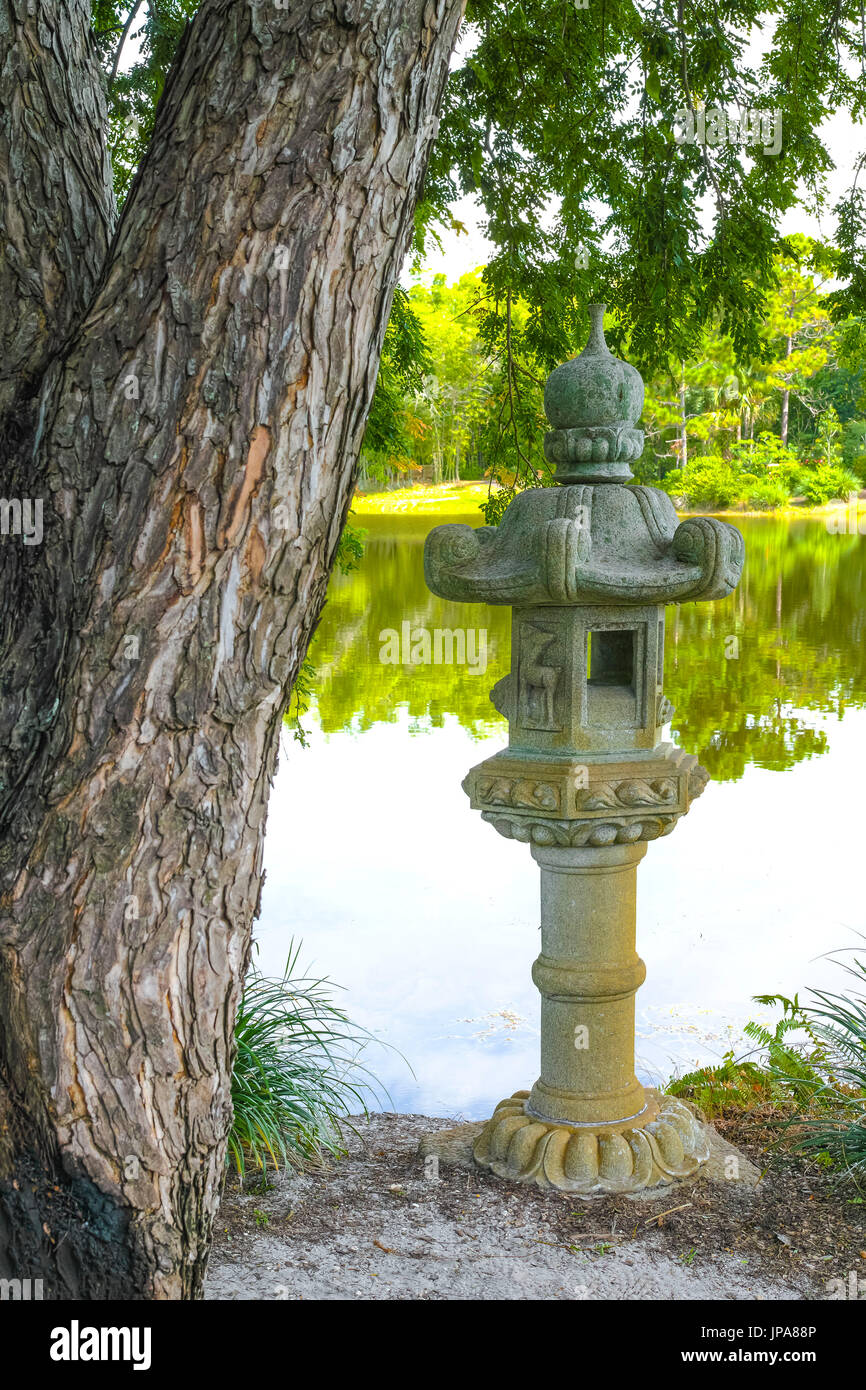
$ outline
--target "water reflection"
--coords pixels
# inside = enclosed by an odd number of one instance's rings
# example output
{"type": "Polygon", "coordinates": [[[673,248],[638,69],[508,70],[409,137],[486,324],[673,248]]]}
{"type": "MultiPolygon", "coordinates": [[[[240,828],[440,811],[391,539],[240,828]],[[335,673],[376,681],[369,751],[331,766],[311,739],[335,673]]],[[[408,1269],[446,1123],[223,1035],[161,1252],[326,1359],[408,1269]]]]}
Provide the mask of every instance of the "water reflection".
{"type": "MultiPolygon", "coordinates": [[[[510,647],[510,609],[448,602],[431,595],[423,580],[423,540],[434,522],[428,519],[370,518],[363,522],[368,534],[364,559],[359,570],[334,578],[310,655],[315,665],[318,713],[324,730],[331,734],[348,728],[360,733],[380,722],[394,722],[408,712],[410,730],[441,728],[446,715],[454,715],[467,730],[478,735],[504,730],[506,726],[489,701],[489,689],[508,667],[510,647]],[[480,675],[467,664],[398,665],[379,661],[384,645],[379,633],[401,629],[408,622],[411,631],[468,629],[486,631],[487,671],[480,675]]],[[[481,517],[456,518],[477,525],[481,517]]]]}
{"type": "MultiPolygon", "coordinates": [[[[344,983],[349,1012],[405,1053],[417,1075],[387,1052],[370,1061],[390,1087],[397,1109],[481,1116],[509,1090],[532,1083],[537,1073],[538,1002],[528,971],[538,948],[538,873],[525,847],[502,840],[471,811],[459,785],[469,766],[502,745],[506,728],[487,698],[490,687],[509,666],[508,610],[446,603],[431,596],[423,584],[422,551],[429,520],[374,518],[361,570],[334,581],[312,652],[319,696],[307,750],[287,738],[273,797],[265,853],[267,876],[258,931],[263,967],[279,971],[290,936],[300,937],[319,968],[344,983]],[[409,621],[413,629],[486,628],[489,666],[484,676],[455,665],[406,666],[380,663],[380,633],[409,621]]],[[[835,969],[814,957],[850,941],[852,928],[863,929],[862,822],[854,777],[866,738],[865,540],[828,533],[820,523],[746,520],[746,573],[729,601],[669,609],[665,690],[676,707],[672,734],[688,751],[696,752],[715,780],[672,836],[651,846],[639,875],[639,945],[649,976],[638,996],[642,1076],[653,1079],[724,1051],[748,1017],[761,1015],[751,994],[841,985],[835,969]]]]}
{"type": "MultiPolygon", "coordinates": [[[[849,705],[862,705],[866,696],[866,574],[861,537],[830,534],[821,523],[744,519],[747,561],[739,590],[725,601],[673,606],[669,611],[665,689],[677,710],[671,727],[679,744],[698,755],[715,779],[739,778],[748,764],[780,770],[827,749],[826,734],[804,715],[808,710],[841,715],[849,705]]],[[[488,692],[493,680],[509,668],[509,609],[450,603],[430,595],[423,580],[422,551],[429,520],[370,518],[367,553],[361,570],[334,580],[311,655],[318,669],[319,715],[326,732],[363,731],[380,722],[393,722],[402,710],[409,711],[410,729],[440,727],[446,714],[454,714],[468,731],[479,733],[504,730],[504,723],[489,704],[488,692]],[[380,663],[380,633],[408,622],[415,629],[486,628],[490,677],[473,674],[467,665],[404,666],[380,663]]]]}

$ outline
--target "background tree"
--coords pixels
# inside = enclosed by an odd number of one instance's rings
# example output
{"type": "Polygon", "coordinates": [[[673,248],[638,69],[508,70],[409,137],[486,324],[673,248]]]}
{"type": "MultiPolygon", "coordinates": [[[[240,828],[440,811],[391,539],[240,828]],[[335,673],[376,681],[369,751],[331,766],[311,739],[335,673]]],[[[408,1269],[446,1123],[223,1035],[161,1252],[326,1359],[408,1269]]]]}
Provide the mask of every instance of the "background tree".
{"type": "Polygon", "coordinates": [[[778,284],[769,300],[765,328],[766,336],[776,349],[776,359],[765,366],[766,385],[781,392],[779,437],[784,445],[788,444],[790,403],[792,391],[804,406],[814,414],[818,413],[817,403],[804,389],[806,379],[813,376],[828,363],[833,331],[832,323],[820,299],[820,283],[816,285],[812,276],[802,274],[800,268],[807,256],[804,238],[796,238],[800,245],[791,248],[800,253],[795,257],[780,258],[778,284]]]}
{"type": "Polygon", "coordinates": [[[435,276],[429,288],[419,284],[411,288],[410,301],[429,345],[431,369],[418,398],[418,414],[432,426],[422,438],[429,445],[431,435],[440,452],[440,467],[446,475],[459,481],[462,469],[464,477],[479,476],[479,436],[489,411],[494,385],[494,365],[487,356],[477,331],[476,311],[483,289],[480,273],[463,275],[454,286],[449,287],[443,275],[435,276]]]}
{"type": "Polygon", "coordinates": [[[790,237],[790,251],[775,258],[776,287],[766,294],[765,316],[759,325],[758,354],[737,358],[733,341],[715,320],[704,326],[694,358],[680,364],[678,377],[655,375],[648,380],[643,421],[649,438],[638,471],[644,480],[660,478],[666,462],[683,467],[705,455],[758,461],[755,436],[775,429],[784,448],[790,443],[805,457],[856,468],[864,452],[860,394],[864,366],[863,341],[856,316],[834,325],[830,318],[831,299],[825,288],[831,267],[838,263],[838,251],[801,236],[790,237]],[[848,427],[838,458],[824,445],[831,416],[848,427]],[[685,430],[689,448],[681,447],[685,430]]]}

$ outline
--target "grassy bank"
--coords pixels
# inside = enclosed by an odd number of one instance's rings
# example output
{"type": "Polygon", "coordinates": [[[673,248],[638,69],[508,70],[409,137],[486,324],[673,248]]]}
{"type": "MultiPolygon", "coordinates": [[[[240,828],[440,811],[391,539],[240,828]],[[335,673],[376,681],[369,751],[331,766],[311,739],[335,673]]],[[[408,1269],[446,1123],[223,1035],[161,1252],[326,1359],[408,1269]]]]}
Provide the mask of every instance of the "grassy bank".
{"type": "Polygon", "coordinates": [[[482,480],[462,483],[420,484],[377,493],[357,494],[352,503],[352,513],[357,517],[378,515],[425,514],[445,515],[452,514],[466,515],[477,512],[488,498],[488,484],[482,480]]]}
{"type": "MultiPolygon", "coordinates": [[[[488,498],[488,485],[484,480],[458,483],[424,484],[375,493],[357,494],[352,504],[352,512],[357,518],[380,515],[432,515],[439,516],[475,514],[488,498]]],[[[840,501],[828,503],[819,507],[787,506],[764,510],[719,509],[711,514],[734,520],[739,517],[766,517],[821,520],[841,530],[851,531],[850,519],[859,520],[860,534],[866,534],[866,498],[850,504],[840,501]]],[[[710,508],[680,511],[679,515],[708,514],[710,508]]]]}

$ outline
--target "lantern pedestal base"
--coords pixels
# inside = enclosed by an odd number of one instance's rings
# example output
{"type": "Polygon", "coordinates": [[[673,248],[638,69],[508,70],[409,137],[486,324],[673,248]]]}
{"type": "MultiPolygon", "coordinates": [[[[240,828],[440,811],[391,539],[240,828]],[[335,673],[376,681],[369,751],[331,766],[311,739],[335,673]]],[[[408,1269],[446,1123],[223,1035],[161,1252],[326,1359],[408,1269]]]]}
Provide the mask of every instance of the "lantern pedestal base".
{"type": "MultiPolygon", "coordinates": [[[[648,1089],[648,1098],[659,1103],[659,1117],[651,1125],[669,1125],[676,1105],[677,1128],[687,1122],[697,1130],[695,1140],[684,1145],[683,1162],[670,1163],[670,1136],[664,1137],[664,1147],[650,1130],[618,1130],[611,1126],[538,1125],[539,1132],[522,1140],[529,1153],[522,1159],[520,1145],[513,1145],[517,1132],[539,1124],[522,1110],[528,1091],[521,1091],[497,1107],[496,1112],[487,1122],[472,1122],[424,1136],[417,1150],[421,1159],[434,1158],[443,1168],[484,1169],[506,1179],[570,1193],[585,1200],[617,1193],[649,1198],[662,1197],[671,1187],[703,1180],[713,1183],[745,1183],[747,1188],[759,1186],[760,1169],[694,1114],[694,1106],[648,1089]],[[589,1168],[579,1175],[567,1172],[563,1155],[575,1133],[591,1137],[596,1150],[595,1178],[589,1168]],[[638,1133],[635,1147],[640,1153],[653,1137],[663,1163],[658,1163],[653,1153],[651,1170],[635,1168],[635,1155],[628,1141],[638,1133]],[[631,1153],[631,1172],[624,1172],[626,1162],[614,1172],[619,1145],[610,1144],[610,1132],[622,1137],[631,1153]]],[[[583,1142],[592,1158],[592,1143],[583,1142]]]]}
{"type": "Polygon", "coordinates": [[[666,1186],[694,1176],[711,1155],[710,1131],[683,1102],[648,1089],[645,1114],[617,1124],[571,1125],[541,1121],[525,1110],[529,1092],[519,1092],[499,1105],[476,1139],[472,1150],[475,1163],[503,1178],[583,1195],[633,1192],[647,1188],[666,1186]]]}

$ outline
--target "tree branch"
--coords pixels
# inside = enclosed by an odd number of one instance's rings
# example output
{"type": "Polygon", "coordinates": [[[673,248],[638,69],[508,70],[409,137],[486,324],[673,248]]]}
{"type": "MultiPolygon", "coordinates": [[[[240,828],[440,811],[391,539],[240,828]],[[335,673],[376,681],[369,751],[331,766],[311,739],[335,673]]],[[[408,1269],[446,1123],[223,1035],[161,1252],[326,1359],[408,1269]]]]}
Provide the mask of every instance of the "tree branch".
{"type": "Polygon", "coordinates": [[[116,79],[120,60],[125,43],[132,25],[144,0],[136,0],[124,26],[115,52],[110,75],[108,81],[110,87],[112,87],[116,79]]]}
{"type": "MultiPolygon", "coordinates": [[[[684,18],[684,0],[678,0],[677,13],[678,32],[680,37],[681,51],[682,83],[688,103],[693,115],[697,115],[697,109],[691,90],[688,75],[687,51],[684,18]]],[[[704,144],[698,143],[698,149],[707,174],[713,185],[721,220],[722,231],[724,231],[728,215],[727,205],[710,158],[704,144]]]]}

